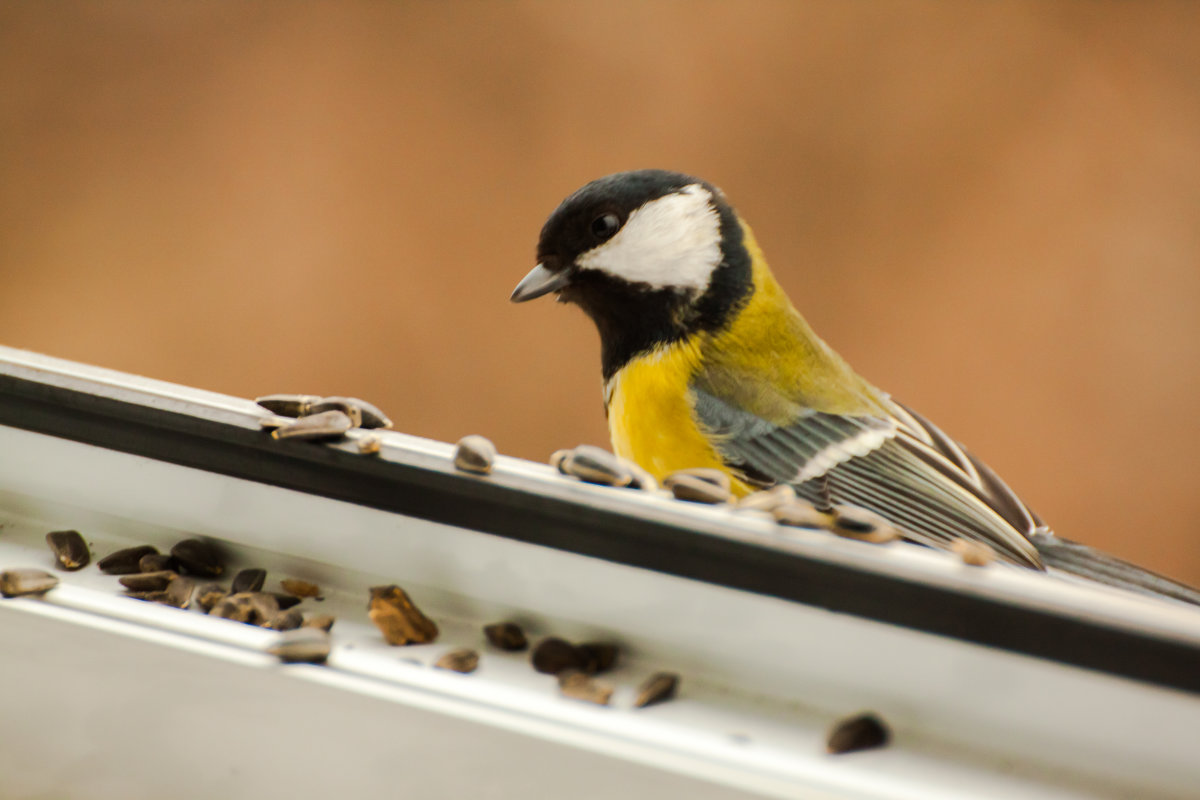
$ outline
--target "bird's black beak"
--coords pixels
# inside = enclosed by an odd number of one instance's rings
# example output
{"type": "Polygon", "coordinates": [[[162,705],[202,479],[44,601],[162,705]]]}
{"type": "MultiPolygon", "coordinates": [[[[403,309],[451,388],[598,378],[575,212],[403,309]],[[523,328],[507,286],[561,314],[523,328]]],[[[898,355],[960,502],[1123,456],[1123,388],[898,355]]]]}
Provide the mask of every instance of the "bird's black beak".
{"type": "Polygon", "coordinates": [[[521,280],[514,290],[510,298],[512,302],[524,302],[562,289],[570,282],[571,274],[570,268],[553,271],[542,264],[538,264],[521,280]]]}

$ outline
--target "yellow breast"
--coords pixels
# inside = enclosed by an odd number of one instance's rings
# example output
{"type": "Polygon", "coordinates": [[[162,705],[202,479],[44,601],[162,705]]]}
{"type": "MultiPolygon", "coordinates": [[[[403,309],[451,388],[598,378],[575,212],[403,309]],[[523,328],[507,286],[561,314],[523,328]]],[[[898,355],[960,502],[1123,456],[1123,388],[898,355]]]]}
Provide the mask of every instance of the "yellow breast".
{"type": "MultiPolygon", "coordinates": [[[[666,475],[681,469],[701,467],[718,468],[728,473],[716,451],[697,426],[687,394],[689,381],[699,363],[700,355],[697,345],[682,342],[664,346],[647,355],[636,358],[615,374],[607,386],[608,420],[614,453],[641,465],[661,481],[666,475]]],[[[741,496],[753,490],[745,484],[733,477],[734,493],[741,496]]]]}

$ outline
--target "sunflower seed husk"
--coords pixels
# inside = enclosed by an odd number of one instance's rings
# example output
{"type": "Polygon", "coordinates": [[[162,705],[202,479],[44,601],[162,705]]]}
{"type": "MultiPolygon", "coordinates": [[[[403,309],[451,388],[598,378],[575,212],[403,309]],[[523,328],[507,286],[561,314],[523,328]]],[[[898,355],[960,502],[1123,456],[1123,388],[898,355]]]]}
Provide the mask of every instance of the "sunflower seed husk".
{"type": "Polygon", "coordinates": [[[261,592],[234,593],[222,599],[211,608],[210,615],[248,624],[261,626],[267,624],[276,617],[280,610],[274,598],[269,594],[261,592]]]}
{"type": "Polygon", "coordinates": [[[617,645],[606,642],[590,642],[576,645],[584,659],[583,671],[589,674],[595,674],[607,672],[615,667],[619,656],[619,649],[617,645]]]}
{"type": "Polygon", "coordinates": [[[362,425],[362,413],[360,407],[344,398],[332,397],[326,397],[311,405],[307,415],[316,415],[331,411],[338,411],[346,415],[350,421],[350,427],[357,428],[362,425]]]}
{"type": "Polygon", "coordinates": [[[277,415],[294,418],[308,414],[313,403],[319,402],[322,398],[314,395],[290,394],[273,394],[256,398],[255,402],[260,406],[277,415]]]}
{"type": "Polygon", "coordinates": [[[855,506],[839,505],[834,508],[834,518],[830,530],[840,536],[873,543],[883,543],[892,541],[900,538],[899,532],[890,522],[878,514],[855,506]]]}
{"type": "Polygon", "coordinates": [[[950,546],[951,551],[958,555],[965,565],[980,567],[985,566],[995,561],[995,551],[988,543],[960,538],[952,542],[950,546]]]}
{"type": "Polygon", "coordinates": [[[229,594],[228,590],[218,584],[209,583],[199,587],[195,592],[195,599],[196,603],[205,613],[209,613],[220,601],[226,598],[229,594]]]}
{"type": "Polygon", "coordinates": [[[565,696],[575,699],[600,705],[609,705],[613,692],[613,688],[602,682],[596,680],[583,672],[573,671],[568,671],[558,675],[560,692],[565,696]]]}
{"type": "Polygon", "coordinates": [[[312,404],[309,413],[315,413],[333,409],[341,410],[347,408],[353,409],[358,418],[355,427],[373,429],[381,429],[391,428],[393,423],[379,408],[372,404],[359,398],[335,396],[321,398],[312,404]]]}
{"type": "Polygon", "coordinates": [[[317,615],[305,618],[302,624],[302,627],[318,628],[327,632],[331,630],[336,620],[335,616],[327,615],[317,615]]]}
{"type": "Polygon", "coordinates": [[[789,484],[779,484],[768,489],[752,493],[740,499],[736,504],[738,509],[745,510],[757,510],[770,512],[779,507],[794,502],[797,498],[795,491],[789,484]]]}
{"type": "Polygon", "coordinates": [[[43,570],[28,568],[18,568],[0,572],[0,594],[7,598],[35,595],[41,595],[58,585],[59,579],[55,576],[43,570]]]}
{"type": "Polygon", "coordinates": [[[673,699],[677,691],[679,677],[676,673],[664,672],[657,672],[645,680],[638,688],[638,693],[633,705],[638,708],[645,707],[673,699]]]}
{"type": "Polygon", "coordinates": [[[170,553],[176,560],[184,573],[201,577],[211,578],[220,576],[225,571],[225,561],[219,549],[209,541],[194,538],[181,541],[172,547],[170,553]]]}
{"type": "Polygon", "coordinates": [[[356,440],[357,449],[360,454],[367,455],[371,455],[380,454],[382,447],[382,437],[377,434],[359,435],[356,440]]]}
{"type": "Polygon", "coordinates": [[[867,712],[838,721],[832,726],[827,735],[826,746],[827,752],[834,754],[853,752],[885,746],[890,738],[890,732],[882,720],[874,713],[867,712]]]}
{"type": "Polygon", "coordinates": [[[677,500],[708,504],[719,504],[728,502],[731,498],[730,491],[706,479],[693,474],[677,472],[667,476],[664,482],[664,487],[669,489],[677,500]]]}
{"type": "Polygon", "coordinates": [[[264,626],[271,629],[281,631],[289,631],[303,626],[303,614],[299,609],[294,608],[284,611],[280,611],[264,626]]]}
{"type": "Polygon", "coordinates": [[[169,555],[156,553],[152,553],[144,556],[138,561],[138,570],[143,573],[166,571],[177,572],[179,566],[174,557],[169,555]]]}
{"type": "Polygon", "coordinates": [[[140,560],[147,555],[155,555],[159,552],[156,547],[149,545],[143,545],[126,548],[116,551],[101,559],[97,563],[97,567],[106,574],[115,575],[131,574],[140,572],[140,560]]]}
{"type": "Polygon", "coordinates": [[[524,651],[528,646],[528,641],[521,627],[515,623],[503,622],[484,626],[483,631],[488,641],[494,646],[502,650],[510,652],[524,651]]]}
{"type": "Polygon", "coordinates": [[[534,650],[531,656],[531,662],[535,670],[541,673],[556,675],[568,670],[583,671],[587,665],[588,657],[568,641],[557,637],[549,637],[541,641],[534,650]]]}
{"type": "Polygon", "coordinates": [[[632,479],[627,487],[648,492],[655,492],[659,487],[658,481],[651,473],[634,462],[623,459],[623,462],[632,475],[632,479]]]}
{"type": "Polygon", "coordinates": [[[830,514],[818,510],[810,504],[802,500],[797,500],[777,506],[770,512],[779,524],[786,526],[813,529],[827,529],[831,526],[833,521],[830,514]]]}
{"type": "Polygon", "coordinates": [[[292,594],[277,592],[266,592],[266,594],[273,598],[280,610],[288,610],[302,602],[302,598],[292,594]]]}
{"type": "Polygon", "coordinates": [[[438,637],[438,626],[417,608],[405,591],[397,585],[370,587],[369,617],[383,634],[386,641],[391,645],[420,644],[432,642],[438,637]]]}
{"type": "Polygon", "coordinates": [[[567,455],[559,466],[560,471],[578,478],[586,482],[602,485],[621,487],[629,485],[633,479],[633,475],[622,460],[613,454],[601,448],[589,445],[579,445],[567,455]]]}
{"type": "Polygon", "coordinates": [[[271,431],[292,423],[295,418],[273,414],[259,418],[259,425],[262,430],[271,431]]]}
{"type": "Polygon", "coordinates": [[[331,651],[331,635],[326,631],[318,628],[303,627],[283,632],[276,641],[266,651],[278,657],[283,663],[325,663],[331,651]]]}
{"type": "Polygon", "coordinates": [[[467,674],[474,672],[478,668],[479,660],[479,654],[475,650],[468,648],[461,648],[445,653],[435,661],[434,666],[436,668],[467,674]]]}
{"type": "Polygon", "coordinates": [[[320,587],[316,584],[311,582],[295,578],[281,579],[280,584],[282,588],[287,594],[302,598],[319,598],[321,593],[320,587]]]}
{"type": "Polygon", "coordinates": [[[457,469],[476,474],[486,475],[492,472],[496,456],[496,449],[493,443],[485,437],[478,435],[469,435],[464,437],[457,442],[454,458],[454,464],[457,469]]]}
{"type": "Polygon", "coordinates": [[[234,594],[260,591],[265,583],[266,575],[266,570],[261,568],[247,568],[238,572],[233,578],[230,592],[234,594]]]}
{"type": "Polygon", "coordinates": [[[172,571],[156,571],[158,572],[140,573],[126,575],[119,578],[121,585],[134,592],[153,592],[166,590],[173,579],[177,577],[176,573],[172,571]]]}
{"type": "Polygon", "coordinates": [[[566,462],[572,451],[567,449],[561,449],[553,452],[548,460],[549,465],[553,467],[563,474],[570,475],[565,469],[566,462]]]}
{"type": "Polygon", "coordinates": [[[183,577],[176,577],[168,584],[161,597],[152,598],[159,602],[177,608],[183,609],[188,607],[195,587],[194,583],[191,579],[183,577]]]}
{"type": "Polygon", "coordinates": [[[728,493],[732,490],[731,478],[726,472],[713,468],[691,468],[675,471],[666,477],[663,482],[664,488],[672,489],[674,482],[681,478],[692,477],[706,482],[728,493]]]}
{"type": "Polygon", "coordinates": [[[65,570],[72,571],[80,569],[87,565],[90,561],[90,552],[86,542],[77,530],[63,530],[46,534],[46,541],[54,555],[58,566],[65,570]]]}
{"type": "Polygon", "coordinates": [[[272,437],[278,439],[295,439],[311,441],[339,439],[353,427],[351,418],[342,411],[333,410],[316,414],[303,416],[291,423],[272,431],[272,437]]]}

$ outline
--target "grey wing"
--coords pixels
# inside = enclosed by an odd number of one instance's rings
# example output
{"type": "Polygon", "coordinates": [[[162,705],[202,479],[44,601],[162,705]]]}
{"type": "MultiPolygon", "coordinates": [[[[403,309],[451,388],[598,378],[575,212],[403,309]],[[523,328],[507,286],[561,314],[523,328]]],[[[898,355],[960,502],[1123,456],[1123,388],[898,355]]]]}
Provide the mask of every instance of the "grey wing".
{"type": "Polygon", "coordinates": [[[901,528],[909,539],[933,546],[947,547],[959,537],[987,542],[1005,560],[1035,568],[1043,568],[1037,551],[1028,538],[1038,526],[1035,518],[998,477],[928,422],[896,403],[891,416],[848,416],[807,410],[788,426],[775,425],[693,384],[691,388],[694,412],[728,466],[756,485],[787,483],[816,504],[825,501],[853,504],[877,512],[901,528]]]}

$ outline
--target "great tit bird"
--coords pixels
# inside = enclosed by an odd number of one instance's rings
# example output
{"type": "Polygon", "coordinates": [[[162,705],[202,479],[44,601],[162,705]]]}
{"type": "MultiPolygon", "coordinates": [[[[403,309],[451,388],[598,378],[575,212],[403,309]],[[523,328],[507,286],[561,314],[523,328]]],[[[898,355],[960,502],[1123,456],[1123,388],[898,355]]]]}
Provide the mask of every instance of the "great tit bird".
{"type": "Polygon", "coordinates": [[[637,463],[660,479],[676,470],[706,466],[728,472],[737,495],[784,482],[820,509],[843,503],[870,509],[892,522],[913,542],[944,548],[961,538],[988,543],[1004,561],[1039,570],[1052,566],[1136,590],[1200,602],[1200,593],[1094,550],[1054,536],[993,471],[924,418],[867,382],[815,334],[776,282],[751,231],[718,188],[699,178],[663,170],[641,170],[600,177],[566,198],[544,224],[537,247],[537,265],[518,285],[510,298],[517,303],[555,292],[559,301],[577,304],[593,319],[600,336],[605,405],[614,452],[637,463]]]}

